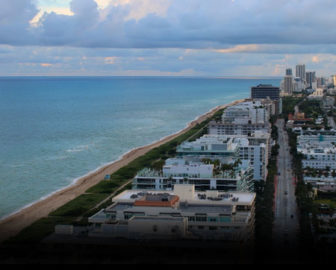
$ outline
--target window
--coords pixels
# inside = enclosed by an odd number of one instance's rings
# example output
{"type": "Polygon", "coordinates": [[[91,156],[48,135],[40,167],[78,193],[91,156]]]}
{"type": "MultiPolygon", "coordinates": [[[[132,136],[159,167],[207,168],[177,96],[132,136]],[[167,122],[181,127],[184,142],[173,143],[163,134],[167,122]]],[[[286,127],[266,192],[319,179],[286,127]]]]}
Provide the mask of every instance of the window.
{"type": "Polygon", "coordinates": [[[195,220],[196,220],[194,216],[190,216],[189,218],[188,216],[188,221],[191,222],[195,222],[195,220]]]}
{"type": "Polygon", "coordinates": [[[218,220],[218,218],[216,217],[208,217],[208,222],[217,222],[218,220]]]}
{"type": "Polygon", "coordinates": [[[195,217],[196,221],[199,222],[206,222],[207,221],[207,217],[206,214],[196,214],[195,217]]]}

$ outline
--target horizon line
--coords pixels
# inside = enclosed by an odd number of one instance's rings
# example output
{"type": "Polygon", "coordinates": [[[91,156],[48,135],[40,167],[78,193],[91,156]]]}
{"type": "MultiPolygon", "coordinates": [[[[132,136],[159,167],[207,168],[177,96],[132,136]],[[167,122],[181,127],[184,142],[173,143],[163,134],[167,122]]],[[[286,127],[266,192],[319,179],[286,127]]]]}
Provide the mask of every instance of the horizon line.
{"type": "Polygon", "coordinates": [[[198,75],[146,75],[0,75],[0,78],[9,78],[32,77],[46,77],[44,78],[51,77],[59,77],[70,78],[79,77],[77,78],[86,77],[109,78],[130,78],[134,77],[143,78],[196,78],[200,78],[223,79],[282,79],[282,76],[261,76],[253,75],[249,76],[245,75],[225,76],[220,76],[198,75]]]}

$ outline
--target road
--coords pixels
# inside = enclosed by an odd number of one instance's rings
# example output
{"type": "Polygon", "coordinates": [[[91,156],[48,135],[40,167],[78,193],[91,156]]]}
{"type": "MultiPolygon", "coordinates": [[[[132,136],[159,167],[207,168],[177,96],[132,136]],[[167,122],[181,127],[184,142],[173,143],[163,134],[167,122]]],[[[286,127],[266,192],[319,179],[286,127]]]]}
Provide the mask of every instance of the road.
{"type": "Polygon", "coordinates": [[[275,198],[275,208],[273,234],[273,239],[274,247],[282,250],[294,250],[297,246],[297,238],[299,227],[298,220],[298,216],[295,193],[295,182],[293,179],[291,159],[288,142],[288,136],[284,128],[284,119],[279,119],[276,124],[279,136],[278,141],[279,146],[278,165],[278,171],[280,175],[278,175],[275,188],[276,189],[275,198]]]}

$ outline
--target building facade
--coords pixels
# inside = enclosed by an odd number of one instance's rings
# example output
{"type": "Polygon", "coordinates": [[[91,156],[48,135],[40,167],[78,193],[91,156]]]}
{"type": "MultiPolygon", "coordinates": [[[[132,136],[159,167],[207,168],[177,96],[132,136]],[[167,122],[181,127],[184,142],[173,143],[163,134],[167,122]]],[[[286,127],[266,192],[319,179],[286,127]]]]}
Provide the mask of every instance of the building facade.
{"type": "Polygon", "coordinates": [[[223,151],[223,155],[227,150],[227,143],[230,142],[230,145],[235,145],[236,152],[235,157],[242,161],[249,162],[253,170],[253,179],[257,181],[266,179],[267,173],[267,168],[269,153],[269,149],[270,137],[258,132],[256,136],[232,135],[211,135],[213,134],[205,135],[193,142],[187,142],[182,144],[177,148],[177,152],[180,156],[193,155],[198,155],[205,156],[204,153],[211,157],[217,156],[221,155],[221,148],[223,151]]]}
{"type": "Polygon", "coordinates": [[[306,69],[304,64],[299,64],[297,65],[296,66],[296,77],[299,77],[304,84],[306,80],[306,69]]]}
{"type": "Polygon", "coordinates": [[[268,98],[272,100],[278,100],[280,97],[280,91],[279,87],[271,86],[273,85],[263,84],[259,84],[258,86],[252,87],[251,88],[251,98],[254,99],[266,99],[268,98]]]}

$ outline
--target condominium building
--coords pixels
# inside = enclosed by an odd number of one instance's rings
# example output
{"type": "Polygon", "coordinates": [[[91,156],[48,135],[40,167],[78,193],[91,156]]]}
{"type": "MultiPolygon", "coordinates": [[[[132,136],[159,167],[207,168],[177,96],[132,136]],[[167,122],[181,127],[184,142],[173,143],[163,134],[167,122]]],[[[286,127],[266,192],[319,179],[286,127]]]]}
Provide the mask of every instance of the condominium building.
{"type": "Polygon", "coordinates": [[[336,148],[335,143],[331,143],[327,142],[323,143],[317,142],[309,142],[303,143],[298,144],[297,149],[298,153],[300,153],[304,156],[302,160],[302,167],[304,168],[325,169],[329,168],[330,169],[336,169],[336,148]]]}
{"type": "Polygon", "coordinates": [[[287,94],[291,95],[293,93],[294,87],[294,79],[292,75],[287,75],[284,77],[283,86],[283,91],[287,94]]]}
{"type": "Polygon", "coordinates": [[[302,129],[301,127],[299,134],[305,136],[299,137],[297,138],[300,140],[308,140],[308,141],[312,140],[317,141],[334,141],[334,140],[336,137],[336,130],[332,129],[331,130],[327,130],[321,129],[323,130],[318,130],[307,128],[309,129],[302,129]]]}
{"type": "Polygon", "coordinates": [[[136,239],[210,239],[245,242],[253,240],[254,231],[255,209],[256,193],[232,192],[221,192],[215,190],[196,192],[194,185],[175,185],[173,190],[164,192],[155,190],[127,190],[113,198],[112,205],[100,211],[89,218],[89,222],[93,225],[89,233],[90,237],[104,237],[136,239]]]}
{"type": "Polygon", "coordinates": [[[269,121],[270,113],[260,100],[256,101],[250,101],[246,102],[227,108],[223,113],[221,122],[211,121],[208,127],[208,134],[235,135],[248,135],[253,133],[258,130],[266,133],[270,132],[270,125],[269,121]]]}
{"type": "Polygon", "coordinates": [[[317,88],[316,73],[317,72],[306,72],[306,81],[307,87],[312,88],[310,89],[315,89],[317,88]]]}
{"type": "Polygon", "coordinates": [[[256,124],[236,124],[220,122],[212,121],[209,124],[208,128],[209,134],[236,135],[250,135],[254,133],[255,131],[270,132],[270,124],[268,123],[256,124]]]}
{"type": "Polygon", "coordinates": [[[146,168],[138,172],[133,181],[133,189],[171,190],[174,185],[179,184],[191,184],[195,185],[196,190],[211,190],[238,191],[242,191],[246,192],[253,191],[253,170],[248,162],[225,164],[225,166],[221,163],[216,163],[216,166],[210,162],[206,164],[202,161],[190,161],[198,159],[195,157],[178,158],[168,159],[163,167],[161,171],[146,168]]]}
{"type": "Polygon", "coordinates": [[[238,124],[236,125],[245,124],[263,124],[268,122],[270,116],[268,112],[265,107],[260,100],[254,101],[249,101],[238,104],[230,107],[225,110],[222,116],[222,121],[225,123],[238,124]]]}
{"type": "Polygon", "coordinates": [[[303,64],[300,64],[296,65],[296,77],[299,77],[303,83],[305,83],[306,77],[306,72],[305,65],[303,64]]]}
{"type": "Polygon", "coordinates": [[[322,101],[322,100],[324,97],[324,89],[320,88],[317,88],[314,92],[310,94],[307,98],[311,100],[318,100],[322,101]]]}
{"type": "Polygon", "coordinates": [[[311,142],[312,143],[335,143],[336,145],[336,131],[334,130],[324,130],[326,131],[320,130],[302,130],[301,133],[303,134],[297,137],[297,141],[298,145],[303,145],[311,142]]]}
{"type": "Polygon", "coordinates": [[[189,142],[189,141],[184,142],[177,147],[176,151],[179,156],[198,156],[201,158],[205,158],[212,157],[218,159],[226,158],[230,157],[235,159],[239,157],[239,146],[237,142],[233,138],[226,136],[222,138],[210,135],[205,135],[193,141],[189,142]]]}
{"type": "Polygon", "coordinates": [[[205,135],[193,142],[186,142],[182,144],[176,149],[179,156],[192,155],[199,155],[204,156],[205,152],[209,157],[220,156],[227,153],[229,146],[234,146],[235,152],[239,151],[239,156],[235,153],[236,158],[239,157],[240,160],[250,162],[253,169],[253,180],[265,180],[267,175],[267,168],[269,153],[269,137],[264,134],[257,132],[257,137],[251,136],[250,137],[242,135],[205,135]]]}
{"type": "Polygon", "coordinates": [[[302,79],[299,77],[295,77],[293,80],[293,92],[298,93],[302,92],[305,88],[304,80],[303,82],[302,79]]]}

